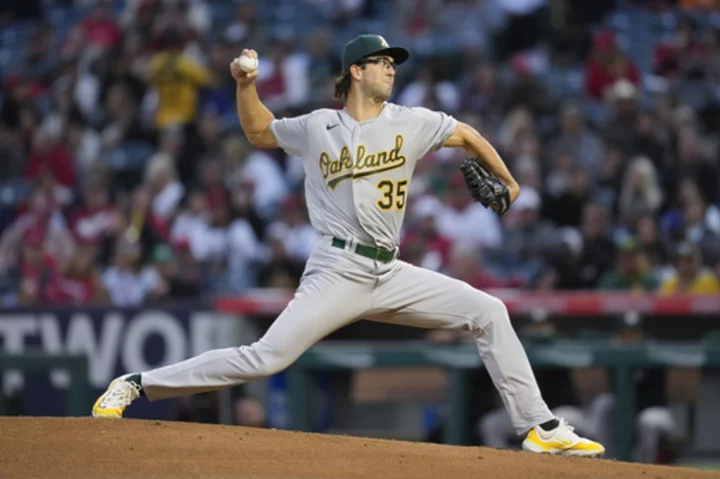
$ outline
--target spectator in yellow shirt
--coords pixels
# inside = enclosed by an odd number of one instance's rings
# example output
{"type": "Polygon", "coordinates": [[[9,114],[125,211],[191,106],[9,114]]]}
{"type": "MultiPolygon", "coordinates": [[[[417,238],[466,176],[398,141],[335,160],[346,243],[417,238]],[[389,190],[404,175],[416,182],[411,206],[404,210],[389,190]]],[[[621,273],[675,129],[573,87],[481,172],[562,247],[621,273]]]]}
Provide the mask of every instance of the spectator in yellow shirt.
{"type": "Polygon", "coordinates": [[[162,42],[164,50],[153,57],[150,62],[148,76],[149,81],[158,94],[158,105],[155,116],[155,126],[159,129],[176,124],[186,125],[193,122],[197,113],[199,88],[212,84],[212,77],[210,71],[197,64],[182,52],[183,40],[178,31],[171,29],[163,33],[162,42]]]}
{"type": "Polygon", "coordinates": [[[693,245],[689,243],[681,243],[678,247],[675,253],[675,271],[661,286],[660,290],[661,294],[680,294],[703,295],[720,294],[720,282],[711,271],[702,268],[701,255],[700,251],[693,245]]]}

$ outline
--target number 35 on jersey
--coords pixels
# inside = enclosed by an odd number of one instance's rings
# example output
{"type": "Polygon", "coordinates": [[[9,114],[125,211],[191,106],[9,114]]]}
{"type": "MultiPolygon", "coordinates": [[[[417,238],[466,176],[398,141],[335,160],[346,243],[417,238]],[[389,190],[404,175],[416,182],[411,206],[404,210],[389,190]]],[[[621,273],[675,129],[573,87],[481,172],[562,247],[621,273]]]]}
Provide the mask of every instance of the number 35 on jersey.
{"type": "Polygon", "coordinates": [[[392,181],[394,180],[384,179],[377,183],[377,189],[381,191],[382,197],[377,202],[378,207],[383,210],[388,211],[394,209],[401,210],[404,208],[406,200],[406,187],[408,183],[407,179],[392,181]]]}

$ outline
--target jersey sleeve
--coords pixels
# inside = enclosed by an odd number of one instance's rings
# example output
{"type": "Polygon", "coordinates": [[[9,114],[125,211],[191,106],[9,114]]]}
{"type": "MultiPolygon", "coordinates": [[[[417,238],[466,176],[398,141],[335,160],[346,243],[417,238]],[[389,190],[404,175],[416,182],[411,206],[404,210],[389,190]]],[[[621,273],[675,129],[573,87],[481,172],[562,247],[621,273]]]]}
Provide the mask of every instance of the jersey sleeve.
{"type": "Polygon", "coordinates": [[[309,137],[308,126],[309,114],[305,114],[294,118],[285,118],[273,120],[270,125],[270,130],[279,146],[289,154],[299,156],[303,156],[307,149],[307,145],[309,137]]]}
{"type": "Polygon", "coordinates": [[[440,149],[445,142],[455,131],[457,124],[457,120],[453,117],[444,113],[434,111],[421,107],[413,108],[415,114],[420,117],[420,130],[418,133],[418,140],[423,143],[422,157],[429,151],[440,149]]]}

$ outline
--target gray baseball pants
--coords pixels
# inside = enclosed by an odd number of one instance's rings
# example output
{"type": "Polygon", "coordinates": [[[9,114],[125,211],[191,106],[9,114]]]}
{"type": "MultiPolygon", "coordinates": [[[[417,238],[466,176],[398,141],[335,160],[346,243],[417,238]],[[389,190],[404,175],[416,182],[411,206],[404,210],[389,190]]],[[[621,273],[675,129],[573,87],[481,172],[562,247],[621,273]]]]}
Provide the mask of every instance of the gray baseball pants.
{"type": "Polygon", "coordinates": [[[506,307],[500,300],[453,278],[397,260],[384,264],[349,251],[354,246],[350,241],[344,250],[331,246],[332,237],[323,236],[308,260],[300,285],[291,301],[262,338],[250,345],[209,351],[193,358],[142,373],[142,383],[145,393],[150,400],[190,395],[234,386],[278,373],[288,367],[306,350],[333,331],[360,319],[431,329],[462,328],[472,333],[484,364],[501,396],[515,430],[520,434],[554,417],[543,400],[525,352],[511,324],[506,307]]]}

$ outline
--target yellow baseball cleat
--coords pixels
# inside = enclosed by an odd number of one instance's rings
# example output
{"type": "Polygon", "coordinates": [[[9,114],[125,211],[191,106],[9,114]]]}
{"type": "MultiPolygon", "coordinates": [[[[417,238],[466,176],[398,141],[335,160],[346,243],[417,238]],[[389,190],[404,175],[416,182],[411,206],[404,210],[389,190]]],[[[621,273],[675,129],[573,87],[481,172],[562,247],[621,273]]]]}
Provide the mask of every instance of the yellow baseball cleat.
{"type": "Polygon", "coordinates": [[[107,389],[96,401],[92,409],[92,416],[104,418],[121,418],[125,409],[129,405],[136,399],[140,397],[142,388],[140,384],[128,379],[133,374],[127,374],[117,378],[111,382],[107,389]]]}
{"type": "Polygon", "coordinates": [[[584,456],[593,457],[603,455],[606,449],[599,443],[581,437],[576,434],[573,427],[569,425],[563,418],[558,418],[559,422],[558,427],[549,431],[545,431],[539,425],[530,430],[522,445],[523,450],[531,452],[555,454],[575,456],[584,456]]]}

